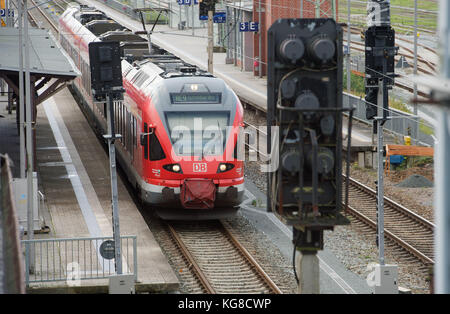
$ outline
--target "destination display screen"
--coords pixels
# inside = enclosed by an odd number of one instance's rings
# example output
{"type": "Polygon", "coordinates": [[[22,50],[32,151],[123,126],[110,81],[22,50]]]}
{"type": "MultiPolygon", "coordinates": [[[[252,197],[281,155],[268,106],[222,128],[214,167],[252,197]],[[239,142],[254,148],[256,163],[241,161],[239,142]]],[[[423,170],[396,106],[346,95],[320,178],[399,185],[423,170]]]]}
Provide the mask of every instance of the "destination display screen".
{"type": "Polygon", "coordinates": [[[171,93],[170,95],[172,104],[220,104],[221,102],[221,94],[219,93],[171,93]]]}

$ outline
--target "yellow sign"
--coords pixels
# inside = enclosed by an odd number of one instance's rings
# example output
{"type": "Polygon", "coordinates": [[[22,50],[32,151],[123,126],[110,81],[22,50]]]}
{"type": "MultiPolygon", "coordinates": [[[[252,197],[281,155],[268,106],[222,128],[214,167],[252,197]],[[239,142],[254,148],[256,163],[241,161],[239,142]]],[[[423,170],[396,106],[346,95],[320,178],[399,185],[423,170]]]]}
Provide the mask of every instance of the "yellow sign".
{"type": "MultiPolygon", "coordinates": [[[[0,9],[6,9],[6,7],[5,0],[0,0],[0,9]]],[[[0,18],[0,23],[2,27],[6,27],[6,24],[3,18],[0,18]]]]}

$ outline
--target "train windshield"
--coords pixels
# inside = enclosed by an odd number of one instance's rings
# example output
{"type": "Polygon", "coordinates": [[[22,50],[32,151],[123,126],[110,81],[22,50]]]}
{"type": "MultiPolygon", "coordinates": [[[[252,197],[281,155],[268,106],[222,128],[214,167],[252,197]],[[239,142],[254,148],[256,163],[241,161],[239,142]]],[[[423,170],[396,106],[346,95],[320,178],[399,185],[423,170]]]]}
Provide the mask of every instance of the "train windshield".
{"type": "Polygon", "coordinates": [[[224,149],[226,142],[227,127],[229,124],[229,112],[208,112],[203,111],[199,112],[167,112],[166,117],[169,130],[169,134],[171,139],[175,154],[182,156],[216,156],[223,155],[224,149]]]}

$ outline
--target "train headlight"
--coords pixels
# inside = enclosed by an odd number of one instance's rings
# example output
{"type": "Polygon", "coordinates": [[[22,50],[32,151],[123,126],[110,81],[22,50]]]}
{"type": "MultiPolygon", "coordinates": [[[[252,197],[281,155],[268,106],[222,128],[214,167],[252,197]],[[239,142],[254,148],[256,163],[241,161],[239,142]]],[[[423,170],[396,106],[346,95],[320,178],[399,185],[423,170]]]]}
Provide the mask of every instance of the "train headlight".
{"type": "Polygon", "coordinates": [[[163,168],[168,171],[176,173],[183,173],[180,165],[178,164],[166,164],[168,165],[164,165],[163,168]]]}
{"type": "Polygon", "coordinates": [[[220,173],[228,171],[234,168],[234,164],[228,163],[221,163],[218,168],[217,173],[220,173]]]}
{"type": "Polygon", "coordinates": [[[182,169],[181,168],[178,164],[174,164],[172,167],[172,171],[177,172],[178,172],[182,169]]]}

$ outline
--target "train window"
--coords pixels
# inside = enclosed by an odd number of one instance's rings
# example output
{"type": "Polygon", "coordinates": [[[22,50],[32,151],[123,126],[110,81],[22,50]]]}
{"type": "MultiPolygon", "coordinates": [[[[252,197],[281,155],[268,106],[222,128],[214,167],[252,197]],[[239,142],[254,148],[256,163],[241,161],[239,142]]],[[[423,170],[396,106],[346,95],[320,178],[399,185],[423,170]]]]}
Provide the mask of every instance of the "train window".
{"type": "Polygon", "coordinates": [[[118,132],[119,124],[119,107],[117,102],[115,102],[114,110],[115,120],[115,127],[116,131],[114,132],[120,133],[118,132]]]}
{"type": "Polygon", "coordinates": [[[132,130],[131,116],[130,112],[127,111],[127,149],[129,150],[131,157],[133,154],[132,155],[133,150],[132,147],[132,143],[133,137],[132,139],[132,134],[131,130],[132,130]]]}
{"type": "Polygon", "coordinates": [[[123,143],[125,147],[126,145],[127,134],[126,129],[126,107],[125,107],[122,102],[122,121],[121,126],[122,124],[123,139],[123,143]]]}
{"type": "Polygon", "coordinates": [[[137,148],[137,122],[135,117],[134,116],[132,117],[133,121],[133,127],[132,125],[133,131],[133,144],[134,148],[137,148]]]}
{"type": "Polygon", "coordinates": [[[222,155],[226,141],[226,136],[229,117],[229,112],[214,112],[208,111],[192,112],[180,111],[178,112],[167,112],[166,117],[171,141],[173,145],[175,153],[179,155],[222,155]],[[199,133],[197,128],[201,128],[199,133]]]}
{"type": "Polygon", "coordinates": [[[122,102],[122,121],[121,126],[122,124],[123,139],[123,143],[125,147],[126,145],[126,140],[127,136],[126,131],[125,125],[126,127],[126,109],[122,102]]]}
{"type": "Polygon", "coordinates": [[[123,107],[122,103],[119,103],[119,127],[120,133],[122,136],[122,138],[120,140],[123,144],[123,136],[124,137],[122,124],[123,122],[123,110],[122,106],[123,107]]]}
{"type": "MultiPolygon", "coordinates": [[[[142,143],[144,147],[144,159],[148,159],[148,138],[146,134],[143,139],[147,139],[142,143]]],[[[148,127],[147,123],[144,123],[144,129],[143,133],[145,134],[149,133],[148,132],[148,127]]]]}
{"type": "Polygon", "coordinates": [[[149,160],[154,161],[165,159],[166,157],[162,147],[155,133],[152,133],[149,138],[150,144],[149,160]]]}

